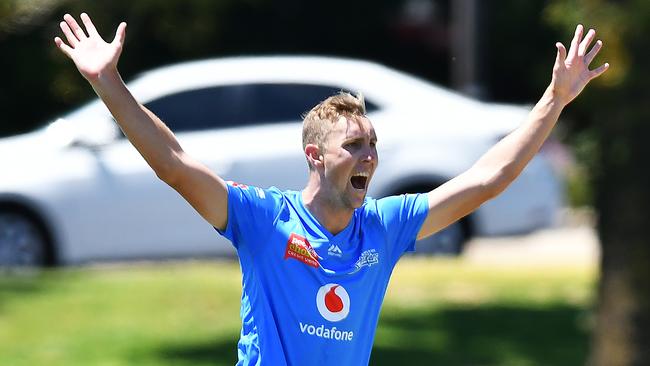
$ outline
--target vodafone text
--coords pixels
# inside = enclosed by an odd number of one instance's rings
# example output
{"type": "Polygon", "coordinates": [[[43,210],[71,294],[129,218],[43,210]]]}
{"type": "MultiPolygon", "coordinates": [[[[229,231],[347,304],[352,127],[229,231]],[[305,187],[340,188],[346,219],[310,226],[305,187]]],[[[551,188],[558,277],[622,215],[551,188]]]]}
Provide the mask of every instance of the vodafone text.
{"type": "Polygon", "coordinates": [[[316,326],[299,322],[300,329],[302,333],[306,333],[309,335],[316,336],[322,338],[329,339],[333,339],[339,341],[352,341],[353,337],[353,331],[345,331],[337,329],[337,327],[326,328],[324,325],[316,326]]]}

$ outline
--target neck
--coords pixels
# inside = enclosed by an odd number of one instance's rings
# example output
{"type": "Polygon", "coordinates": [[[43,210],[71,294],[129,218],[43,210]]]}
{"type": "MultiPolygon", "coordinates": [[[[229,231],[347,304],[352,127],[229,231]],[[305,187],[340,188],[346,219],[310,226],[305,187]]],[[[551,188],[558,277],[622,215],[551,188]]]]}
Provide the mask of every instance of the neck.
{"type": "Polygon", "coordinates": [[[354,212],[353,208],[344,207],[334,199],[328,195],[327,190],[323,188],[317,178],[310,177],[307,186],[303,189],[302,194],[303,203],[310,213],[317,219],[320,224],[328,230],[331,234],[336,235],[345,229],[352,218],[354,212]]]}

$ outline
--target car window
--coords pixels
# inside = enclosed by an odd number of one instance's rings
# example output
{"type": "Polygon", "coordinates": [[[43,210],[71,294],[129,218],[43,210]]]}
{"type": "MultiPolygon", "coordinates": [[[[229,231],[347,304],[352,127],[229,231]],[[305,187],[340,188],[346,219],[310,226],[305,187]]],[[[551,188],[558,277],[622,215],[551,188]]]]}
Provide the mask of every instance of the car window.
{"type": "Polygon", "coordinates": [[[240,124],[244,111],[241,104],[250,94],[250,87],[246,85],[228,85],[215,87],[190,90],[168,95],[145,104],[145,106],[163,120],[172,131],[180,132],[232,126],[240,124]]]}
{"type": "MultiPolygon", "coordinates": [[[[300,121],[302,115],[322,100],[339,92],[342,88],[332,86],[292,83],[259,83],[257,84],[245,84],[227,85],[184,91],[154,100],[144,105],[157,115],[175,132],[195,131],[216,128],[237,127],[293,121],[300,121]]],[[[378,109],[376,105],[370,101],[366,100],[366,106],[369,113],[378,109]]]]}
{"type": "MultiPolygon", "coordinates": [[[[319,85],[303,84],[258,84],[251,87],[254,89],[254,97],[249,101],[251,105],[246,105],[246,109],[250,112],[247,116],[249,123],[270,123],[297,120],[302,120],[302,115],[306,113],[317,104],[328,97],[336,94],[343,89],[339,87],[319,85]]],[[[370,112],[378,109],[373,102],[366,101],[367,112],[370,112]]]]}

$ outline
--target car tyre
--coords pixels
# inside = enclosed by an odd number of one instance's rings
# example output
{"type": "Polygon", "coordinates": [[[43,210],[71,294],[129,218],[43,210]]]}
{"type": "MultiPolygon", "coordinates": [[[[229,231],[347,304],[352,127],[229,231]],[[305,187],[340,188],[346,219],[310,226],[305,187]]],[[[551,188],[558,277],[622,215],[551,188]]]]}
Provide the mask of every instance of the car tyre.
{"type": "MultiPolygon", "coordinates": [[[[453,223],[442,230],[424,239],[417,241],[415,247],[416,251],[415,254],[432,255],[457,256],[462,254],[466,242],[471,234],[469,223],[469,217],[465,217],[453,223]]],[[[396,194],[421,193],[428,192],[440,186],[442,184],[430,184],[426,183],[417,183],[407,187],[397,190],[396,194]]]]}
{"type": "Polygon", "coordinates": [[[450,256],[459,256],[463,251],[466,238],[461,222],[457,221],[435,234],[416,242],[416,253],[450,256]]]}
{"type": "Polygon", "coordinates": [[[28,215],[17,210],[0,210],[0,267],[12,268],[17,267],[41,267],[46,264],[47,254],[47,241],[42,229],[37,221],[28,215]]]}

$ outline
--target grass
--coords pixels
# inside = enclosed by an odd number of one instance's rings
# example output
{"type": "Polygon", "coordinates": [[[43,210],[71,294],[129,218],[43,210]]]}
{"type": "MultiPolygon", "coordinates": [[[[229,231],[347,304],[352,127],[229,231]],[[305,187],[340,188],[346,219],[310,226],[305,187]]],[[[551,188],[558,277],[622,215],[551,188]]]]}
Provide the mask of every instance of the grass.
{"type": "Polygon", "coordinates": [[[414,365],[498,365],[502,366],[553,365],[583,365],[587,357],[590,314],[595,273],[593,268],[521,266],[513,265],[505,267],[473,265],[455,261],[435,261],[412,258],[396,271],[381,317],[371,361],[372,365],[394,365],[407,360],[414,365]]]}
{"type": "MultiPolygon", "coordinates": [[[[21,276],[0,276],[0,365],[233,365],[236,361],[236,344],[239,332],[240,271],[236,262],[216,261],[103,266],[62,269],[21,276]]],[[[370,365],[393,365],[406,362],[416,365],[583,365],[587,352],[591,302],[595,273],[593,268],[541,267],[478,265],[462,261],[406,257],[398,266],[391,281],[382,313],[370,365]]]]}

